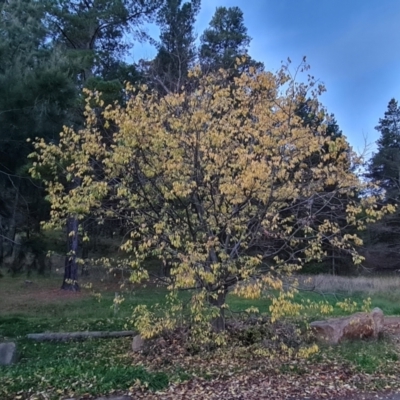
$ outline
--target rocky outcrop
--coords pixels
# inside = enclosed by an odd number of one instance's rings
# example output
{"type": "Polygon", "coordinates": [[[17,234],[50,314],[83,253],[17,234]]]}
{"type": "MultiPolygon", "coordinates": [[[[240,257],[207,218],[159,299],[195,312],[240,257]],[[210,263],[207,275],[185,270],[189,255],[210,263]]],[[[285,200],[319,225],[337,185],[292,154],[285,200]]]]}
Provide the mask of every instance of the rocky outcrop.
{"type": "Polygon", "coordinates": [[[315,321],[310,324],[312,330],[318,339],[325,341],[331,344],[337,344],[344,340],[351,340],[369,338],[376,338],[383,332],[384,322],[384,315],[381,309],[375,308],[369,313],[356,313],[348,317],[334,318],[323,321],[315,321]]]}
{"type": "Polygon", "coordinates": [[[1,366],[5,366],[13,364],[16,360],[16,344],[13,342],[6,342],[4,343],[0,343],[0,364],[1,366]]]}

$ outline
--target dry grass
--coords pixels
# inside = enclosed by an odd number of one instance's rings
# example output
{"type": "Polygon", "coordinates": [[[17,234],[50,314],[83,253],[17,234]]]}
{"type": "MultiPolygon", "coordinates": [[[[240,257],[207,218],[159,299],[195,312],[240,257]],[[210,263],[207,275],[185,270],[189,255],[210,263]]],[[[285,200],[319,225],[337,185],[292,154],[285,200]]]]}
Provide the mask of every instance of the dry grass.
{"type": "Polygon", "coordinates": [[[400,291],[400,275],[384,276],[369,276],[347,277],[324,274],[306,276],[302,275],[298,277],[298,280],[301,288],[309,289],[313,289],[317,292],[324,293],[342,293],[344,292],[349,294],[362,293],[369,295],[373,294],[400,291]]]}
{"type": "Polygon", "coordinates": [[[88,294],[84,292],[75,293],[66,291],[60,289],[62,278],[56,276],[49,278],[44,278],[28,280],[24,277],[19,276],[14,278],[8,276],[1,278],[0,285],[0,315],[6,315],[10,313],[29,313],[33,309],[47,305],[57,305],[64,304],[66,307],[69,302],[88,296],[88,294]]]}
{"type": "Polygon", "coordinates": [[[82,289],[80,292],[72,292],[61,290],[61,285],[64,277],[57,271],[53,270],[50,275],[42,276],[35,274],[28,278],[25,274],[13,277],[7,273],[3,272],[3,276],[0,280],[0,316],[12,314],[35,315],[39,315],[45,311],[49,314],[56,314],[62,309],[70,307],[74,308],[73,303],[87,306],[88,304],[92,307],[98,303],[92,293],[101,293],[102,297],[113,297],[116,292],[121,292],[121,277],[115,277],[103,268],[92,269],[90,276],[79,277],[79,281],[82,289]],[[87,288],[91,283],[93,286],[93,290],[87,288]]]}

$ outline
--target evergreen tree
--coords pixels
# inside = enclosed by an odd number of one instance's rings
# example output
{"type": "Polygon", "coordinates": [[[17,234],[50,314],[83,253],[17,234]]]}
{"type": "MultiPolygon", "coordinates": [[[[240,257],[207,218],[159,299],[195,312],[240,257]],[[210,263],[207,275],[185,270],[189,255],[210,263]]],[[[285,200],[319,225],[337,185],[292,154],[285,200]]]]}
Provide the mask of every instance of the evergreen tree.
{"type": "Polygon", "coordinates": [[[161,32],[158,52],[156,57],[150,65],[150,71],[151,77],[155,82],[160,92],[164,92],[179,91],[186,81],[189,69],[193,64],[196,56],[194,25],[196,16],[200,9],[200,0],[192,0],[184,3],[180,0],[166,0],[165,4],[160,10],[157,17],[157,23],[159,24],[161,32]]]}
{"type": "MultiPolygon", "coordinates": [[[[377,142],[377,152],[374,153],[369,163],[366,176],[378,185],[378,191],[384,194],[384,202],[398,205],[400,200],[400,108],[396,99],[390,99],[387,109],[375,129],[381,134],[377,142]]],[[[365,240],[365,254],[368,267],[378,269],[386,269],[393,270],[399,268],[398,259],[398,255],[400,251],[400,213],[398,207],[396,212],[387,216],[378,223],[370,225],[365,240]]]]}
{"type": "MultiPolygon", "coordinates": [[[[94,0],[89,2],[84,0],[57,0],[49,10],[49,25],[52,29],[53,40],[60,45],[76,67],[75,71],[75,80],[77,87],[101,90],[103,94],[103,98],[108,104],[122,96],[122,84],[117,80],[108,81],[103,78],[123,72],[121,59],[128,47],[124,44],[123,37],[129,31],[132,35],[143,22],[152,20],[163,0],[94,0]]],[[[67,254],[64,277],[62,288],[68,290],[78,290],[78,271],[77,260],[79,244],[79,222],[76,216],[72,214],[66,217],[67,232],[68,236],[67,245],[67,254]]],[[[69,191],[79,187],[82,179],[78,176],[71,176],[67,184],[69,191]]],[[[77,124],[83,123],[83,107],[77,113],[77,124]]]]}
{"type": "Polygon", "coordinates": [[[138,29],[143,23],[152,20],[163,0],[94,0],[89,2],[82,0],[56,0],[48,11],[54,39],[63,44],[72,58],[79,59],[80,63],[79,80],[83,85],[93,75],[102,76],[107,75],[110,69],[115,69],[115,63],[119,61],[129,47],[122,38],[128,33],[133,35],[141,33],[138,29]]]}
{"type": "Polygon", "coordinates": [[[395,99],[391,99],[383,118],[379,119],[379,123],[375,128],[381,135],[377,142],[378,151],[372,156],[369,166],[369,172],[368,176],[374,181],[378,181],[381,188],[385,190],[387,201],[398,202],[400,198],[400,109],[398,103],[395,99]]]}
{"type": "Polygon", "coordinates": [[[37,136],[52,138],[55,132],[59,132],[66,121],[65,110],[72,106],[77,93],[69,75],[67,62],[57,47],[52,46],[48,41],[48,33],[44,22],[45,12],[44,3],[27,0],[11,0],[3,5],[0,23],[0,57],[2,61],[0,68],[0,134],[1,140],[0,157],[2,161],[0,168],[13,174],[26,162],[26,156],[30,150],[25,140],[37,136]]]}
{"type": "Polygon", "coordinates": [[[312,128],[316,130],[322,125],[324,125],[326,130],[326,134],[329,134],[331,137],[336,138],[342,137],[343,134],[333,113],[329,114],[321,107],[320,103],[316,102],[312,98],[308,98],[300,103],[296,111],[296,115],[302,119],[304,125],[312,128]]]}
{"type": "MultiPolygon", "coordinates": [[[[11,206],[9,212],[1,214],[12,216],[7,232],[14,232],[18,223],[20,231],[23,227],[14,217],[18,215],[17,205],[23,201],[30,204],[21,192],[25,181],[21,179],[20,174],[26,163],[26,156],[31,150],[26,139],[38,136],[57,143],[63,125],[78,127],[83,123],[84,102],[80,92],[83,87],[102,91],[106,104],[122,97],[122,80],[137,80],[137,70],[123,62],[122,58],[129,46],[123,40],[126,33],[139,34],[140,24],[154,18],[163,0],[95,0],[91,1],[75,0],[10,0],[1,4],[0,37],[0,123],[0,193],[11,206]],[[6,184],[13,190],[4,190],[6,184]]],[[[78,245],[78,223],[72,216],[67,222],[69,233],[74,232],[69,238],[68,252],[63,288],[77,290],[77,266],[75,261],[78,245]]],[[[0,237],[4,236],[4,215],[0,227],[0,237]]],[[[79,184],[79,179],[73,178],[70,183],[72,187],[79,184]]]]}
{"type": "Polygon", "coordinates": [[[0,196],[5,207],[0,225],[0,264],[4,255],[12,254],[14,239],[17,231],[28,231],[33,228],[37,231],[38,218],[42,218],[45,207],[42,191],[26,175],[27,156],[32,150],[27,140],[40,136],[52,141],[56,138],[63,125],[69,122],[68,110],[74,105],[77,92],[69,71],[68,61],[56,46],[51,43],[45,21],[47,1],[42,2],[27,0],[11,0],[1,4],[0,35],[0,130],[0,196]]]}
{"type": "MultiPolygon", "coordinates": [[[[248,35],[246,26],[244,24],[243,13],[239,7],[217,7],[214,15],[209,25],[201,37],[201,44],[199,53],[201,66],[208,71],[215,71],[221,68],[226,69],[232,69],[235,65],[237,57],[248,56],[248,49],[251,39],[248,35]]],[[[255,61],[248,57],[248,59],[244,66],[245,67],[252,65],[261,69],[262,64],[255,61]]]]}

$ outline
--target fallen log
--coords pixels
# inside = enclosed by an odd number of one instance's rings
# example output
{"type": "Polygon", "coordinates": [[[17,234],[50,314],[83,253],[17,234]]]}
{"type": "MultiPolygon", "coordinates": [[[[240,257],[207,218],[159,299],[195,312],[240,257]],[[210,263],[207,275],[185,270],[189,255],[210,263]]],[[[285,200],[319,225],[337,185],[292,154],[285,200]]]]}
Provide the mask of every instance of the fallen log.
{"type": "Polygon", "coordinates": [[[44,333],[35,333],[26,335],[27,339],[31,339],[37,341],[57,341],[80,340],[94,338],[113,338],[134,336],[137,335],[137,332],[131,331],[87,331],[83,332],[70,332],[50,333],[52,332],[44,333]]]}

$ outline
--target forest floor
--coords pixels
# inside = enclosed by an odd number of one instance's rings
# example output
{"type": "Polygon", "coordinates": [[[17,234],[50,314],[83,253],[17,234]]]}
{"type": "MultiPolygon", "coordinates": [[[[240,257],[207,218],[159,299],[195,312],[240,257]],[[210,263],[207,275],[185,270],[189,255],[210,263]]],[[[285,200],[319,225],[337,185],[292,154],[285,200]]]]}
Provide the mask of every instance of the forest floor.
{"type": "Polygon", "coordinates": [[[203,365],[203,371],[221,371],[220,376],[215,376],[211,379],[197,376],[189,380],[170,385],[167,390],[155,393],[151,393],[138,389],[128,393],[133,399],[160,400],[186,399],[245,400],[268,399],[275,400],[313,400],[324,399],[347,400],[371,400],[375,399],[400,400],[400,361],[396,355],[400,354],[400,316],[387,316],[385,320],[384,340],[377,342],[364,341],[339,345],[339,348],[323,348],[319,356],[308,359],[284,358],[269,360],[255,357],[246,359],[246,367],[241,371],[237,366],[237,372],[230,375],[227,371],[232,370],[239,354],[228,353],[228,358],[219,357],[215,359],[202,356],[189,359],[186,366],[181,362],[181,367],[191,369],[190,364],[199,366],[203,365]],[[359,359],[352,362],[342,357],[346,351],[342,352],[346,348],[359,359]],[[378,369],[372,366],[374,354],[383,361],[378,369]],[[393,358],[388,363],[388,354],[393,358]],[[371,357],[368,361],[368,353],[371,357]]]}
{"type": "MultiPolygon", "coordinates": [[[[335,347],[322,347],[318,353],[305,360],[285,352],[277,352],[274,357],[263,355],[257,343],[244,346],[237,342],[230,347],[205,352],[185,347],[179,337],[173,336],[155,343],[150,353],[132,353],[130,338],[62,343],[33,343],[24,338],[27,333],[79,331],[84,330],[120,330],[129,328],[132,306],[145,303],[149,305],[161,302],[166,288],[148,287],[136,287],[125,292],[125,300],[117,310],[113,305],[114,294],[121,291],[119,284],[111,279],[99,279],[95,290],[84,289],[78,293],[71,293],[60,290],[61,277],[57,275],[45,278],[6,277],[0,278],[0,340],[16,340],[20,355],[18,363],[11,367],[0,367],[0,396],[1,400],[30,399],[94,399],[102,395],[124,395],[133,399],[250,399],[282,399],[315,400],[319,399],[362,400],[383,399],[400,400],[400,289],[393,289],[394,279],[346,280],[346,293],[339,296],[351,297],[359,302],[371,296],[372,307],[379,306],[386,314],[385,333],[382,340],[349,342],[335,347]]],[[[327,281],[343,288],[345,281],[338,278],[335,282],[325,277],[318,277],[326,292],[330,291],[327,281]]],[[[249,301],[233,297],[229,300],[231,307],[248,308],[249,301]]],[[[259,302],[258,307],[267,309],[269,305],[259,302]]],[[[337,294],[332,298],[326,297],[332,303],[337,300],[337,294]]]]}

